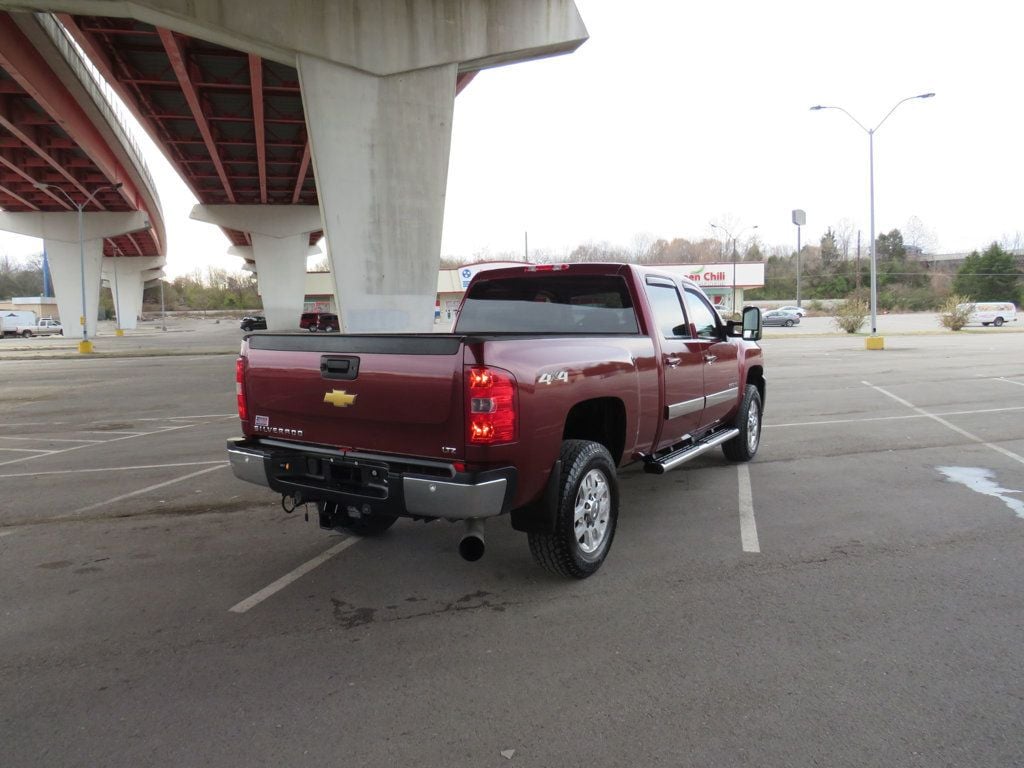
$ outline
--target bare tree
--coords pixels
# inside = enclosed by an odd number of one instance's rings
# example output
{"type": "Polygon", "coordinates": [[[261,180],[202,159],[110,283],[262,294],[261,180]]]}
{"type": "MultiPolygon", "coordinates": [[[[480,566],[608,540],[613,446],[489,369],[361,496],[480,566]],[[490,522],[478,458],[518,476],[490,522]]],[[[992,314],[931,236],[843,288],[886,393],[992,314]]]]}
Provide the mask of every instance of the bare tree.
{"type": "Polygon", "coordinates": [[[850,247],[856,233],[856,228],[852,220],[847,218],[844,218],[839,220],[832,230],[835,241],[839,251],[842,255],[843,260],[848,260],[850,256],[850,247]]]}
{"type": "Polygon", "coordinates": [[[937,247],[937,238],[932,230],[928,229],[918,216],[911,216],[902,231],[904,246],[911,250],[921,253],[934,252],[937,247]]]}
{"type": "Polygon", "coordinates": [[[655,244],[655,239],[652,234],[645,232],[635,233],[632,239],[631,260],[637,263],[646,263],[649,259],[653,245],[655,244]]]}
{"type": "Polygon", "coordinates": [[[1006,251],[1019,256],[1024,252],[1024,233],[1018,230],[1012,235],[1008,235],[1004,234],[1000,240],[1000,246],[1006,251]]]}

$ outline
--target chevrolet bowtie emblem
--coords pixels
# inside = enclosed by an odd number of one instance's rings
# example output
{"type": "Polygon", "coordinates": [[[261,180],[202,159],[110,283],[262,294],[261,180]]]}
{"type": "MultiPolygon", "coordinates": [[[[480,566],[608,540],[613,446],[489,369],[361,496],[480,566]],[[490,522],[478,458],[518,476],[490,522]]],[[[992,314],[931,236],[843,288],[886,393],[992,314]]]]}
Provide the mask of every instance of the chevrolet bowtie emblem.
{"type": "Polygon", "coordinates": [[[343,390],[333,390],[324,394],[323,402],[332,404],[336,407],[343,408],[348,406],[354,404],[357,395],[352,395],[348,394],[343,390]]]}

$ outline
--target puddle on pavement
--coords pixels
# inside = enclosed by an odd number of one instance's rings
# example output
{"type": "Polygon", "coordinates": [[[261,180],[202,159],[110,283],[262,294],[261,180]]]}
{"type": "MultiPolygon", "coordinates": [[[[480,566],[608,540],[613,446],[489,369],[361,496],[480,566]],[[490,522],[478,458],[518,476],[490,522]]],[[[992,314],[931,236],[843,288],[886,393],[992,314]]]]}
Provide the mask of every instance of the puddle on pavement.
{"type": "Polygon", "coordinates": [[[1019,518],[1024,519],[1024,500],[1012,497],[1007,494],[1021,494],[1020,490],[1002,488],[995,480],[995,472],[990,469],[966,467],[937,467],[938,471],[945,475],[948,480],[962,484],[976,492],[1002,500],[1019,518]]]}

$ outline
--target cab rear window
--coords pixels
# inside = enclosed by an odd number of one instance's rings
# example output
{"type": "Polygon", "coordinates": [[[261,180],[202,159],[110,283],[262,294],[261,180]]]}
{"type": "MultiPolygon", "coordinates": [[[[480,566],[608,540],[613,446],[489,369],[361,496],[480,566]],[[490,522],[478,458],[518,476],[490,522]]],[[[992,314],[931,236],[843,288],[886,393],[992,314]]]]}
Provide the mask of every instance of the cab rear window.
{"type": "Polygon", "coordinates": [[[638,334],[638,326],[633,303],[625,280],[618,276],[583,275],[579,276],[558,276],[546,273],[541,276],[478,281],[470,288],[456,326],[458,333],[489,333],[638,334]]]}

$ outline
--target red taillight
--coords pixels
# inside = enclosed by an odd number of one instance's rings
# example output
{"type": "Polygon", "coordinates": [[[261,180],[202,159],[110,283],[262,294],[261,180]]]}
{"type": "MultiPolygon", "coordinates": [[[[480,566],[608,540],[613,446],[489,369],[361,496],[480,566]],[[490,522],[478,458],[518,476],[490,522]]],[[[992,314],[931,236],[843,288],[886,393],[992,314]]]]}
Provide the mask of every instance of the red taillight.
{"type": "Polygon", "coordinates": [[[241,421],[248,421],[248,413],[244,387],[245,358],[239,357],[236,361],[236,395],[238,414],[241,421]]]}
{"type": "Polygon", "coordinates": [[[516,433],[515,381],[511,374],[492,368],[474,367],[467,370],[467,396],[469,409],[467,425],[467,436],[469,443],[479,445],[511,442],[515,440],[516,433]]]}

